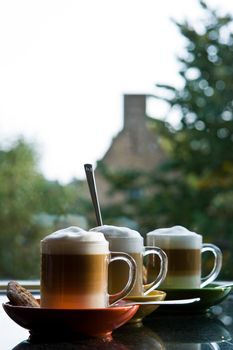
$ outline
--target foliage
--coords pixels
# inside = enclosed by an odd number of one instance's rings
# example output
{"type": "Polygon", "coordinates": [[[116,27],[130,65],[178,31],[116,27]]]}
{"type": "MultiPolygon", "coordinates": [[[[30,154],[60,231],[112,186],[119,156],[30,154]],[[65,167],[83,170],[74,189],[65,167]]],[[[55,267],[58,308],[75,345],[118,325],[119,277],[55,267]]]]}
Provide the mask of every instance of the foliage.
{"type": "Polygon", "coordinates": [[[19,276],[23,278],[26,270],[30,270],[33,275],[33,267],[38,271],[38,266],[35,252],[39,236],[39,226],[33,226],[32,215],[37,212],[39,208],[36,194],[38,185],[41,180],[41,176],[37,170],[36,165],[36,158],[32,146],[27,145],[22,139],[18,139],[9,149],[1,149],[0,153],[0,225],[1,229],[0,234],[0,273],[1,277],[8,277],[19,276]]]}
{"type": "Polygon", "coordinates": [[[183,80],[183,87],[179,89],[169,86],[158,86],[172,92],[172,96],[166,99],[172,109],[178,111],[180,115],[180,121],[179,130],[175,130],[171,125],[165,125],[164,135],[172,142],[171,153],[172,160],[182,177],[182,182],[188,184],[189,193],[194,193],[196,198],[190,206],[190,197],[186,192],[182,201],[190,210],[189,225],[203,233],[206,240],[211,240],[218,243],[224,251],[224,272],[228,275],[228,266],[232,264],[233,256],[228,253],[233,246],[233,225],[230,219],[233,213],[232,203],[233,177],[233,154],[232,150],[233,142],[233,71],[232,61],[233,57],[233,34],[231,30],[232,16],[228,15],[220,15],[214,10],[208,8],[204,1],[200,1],[205,19],[201,24],[199,30],[187,23],[176,23],[182,35],[186,40],[185,54],[178,58],[181,64],[180,75],[183,80]]]}

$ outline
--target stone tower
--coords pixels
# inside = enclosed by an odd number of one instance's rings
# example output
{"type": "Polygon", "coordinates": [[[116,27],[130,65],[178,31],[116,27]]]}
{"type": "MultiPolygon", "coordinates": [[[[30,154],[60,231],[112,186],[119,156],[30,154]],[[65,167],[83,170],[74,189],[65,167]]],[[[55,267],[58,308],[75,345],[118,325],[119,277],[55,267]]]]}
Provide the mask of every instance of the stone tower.
{"type": "MultiPolygon", "coordinates": [[[[124,118],[124,123],[123,128],[113,140],[108,150],[102,159],[103,164],[113,171],[128,170],[137,169],[146,171],[155,168],[161,161],[165,159],[165,154],[154,134],[150,132],[146,126],[146,95],[140,94],[126,94],[124,97],[124,106],[123,110],[124,118]]],[[[106,205],[109,201],[113,202],[114,199],[107,196],[108,185],[99,173],[97,166],[96,173],[96,179],[101,205],[106,205]]]]}

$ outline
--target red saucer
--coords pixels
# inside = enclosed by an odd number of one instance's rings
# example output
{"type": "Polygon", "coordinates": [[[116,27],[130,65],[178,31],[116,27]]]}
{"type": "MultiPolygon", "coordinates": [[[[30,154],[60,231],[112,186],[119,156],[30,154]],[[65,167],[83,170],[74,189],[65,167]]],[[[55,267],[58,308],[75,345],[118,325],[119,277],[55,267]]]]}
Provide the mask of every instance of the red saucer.
{"type": "Polygon", "coordinates": [[[36,335],[49,336],[53,335],[76,336],[80,335],[85,336],[105,337],[111,335],[112,331],[129,321],[136,313],[139,307],[138,305],[126,306],[123,300],[120,305],[106,308],[94,309],[63,309],[37,308],[21,306],[14,306],[9,303],[3,303],[2,306],[9,317],[19,325],[29,330],[31,335],[36,335]]]}

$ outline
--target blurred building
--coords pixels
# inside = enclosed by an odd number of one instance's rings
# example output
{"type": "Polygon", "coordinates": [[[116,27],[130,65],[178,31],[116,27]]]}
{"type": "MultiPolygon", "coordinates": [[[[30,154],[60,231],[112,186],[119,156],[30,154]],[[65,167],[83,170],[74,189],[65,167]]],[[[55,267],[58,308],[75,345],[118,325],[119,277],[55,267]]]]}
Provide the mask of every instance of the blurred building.
{"type": "MultiPolygon", "coordinates": [[[[124,121],[123,128],[113,139],[109,148],[101,161],[103,165],[112,171],[120,171],[133,170],[131,169],[148,171],[156,168],[165,157],[165,153],[159,143],[159,137],[157,137],[146,127],[146,104],[147,96],[142,94],[124,94],[123,113],[124,121]]],[[[123,199],[121,195],[109,196],[108,194],[109,186],[105,179],[102,177],[97,165],[96,174],[96,179],[101,206],[123,199]]]]}

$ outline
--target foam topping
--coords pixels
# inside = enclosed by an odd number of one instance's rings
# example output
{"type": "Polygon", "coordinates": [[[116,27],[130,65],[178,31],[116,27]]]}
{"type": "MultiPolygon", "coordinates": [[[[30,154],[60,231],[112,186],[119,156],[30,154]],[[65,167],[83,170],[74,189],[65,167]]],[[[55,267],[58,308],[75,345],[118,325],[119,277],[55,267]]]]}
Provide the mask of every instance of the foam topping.
{"type": "Polygon", "coordinates": [[[158,246],[165,249],[174,248],[185,248],[189,249],[194,248],[200,248],[202,244],[202,236],[182,226],[177,225],[169,228],[162,228],[156,229],[152,231],[147,234],[147,244],[149,245],[158,246]]]}
{"type": "Polygon", "coordinates": [[[102,232],[86,231],[76,226],[72,226],[67,228],[59,230],[48,235],[41,241],[41,245],[43,253],[64,254],[98,254],[105,253],[109,251],[108,247],[109,245],[102,232]]]}
{"type": "Polygon", "coordinates": [[[133,253],[134,252],[142,252],[143,248],[143,238],[140,234],[140,233],[132,229],[126,227],[122,227],[107,225],[103,225],[94,228],[89,231],[92,232],[102,232],[107,240],[109,241],[110,249],[112,251],[117,251],[133,253]]]}

